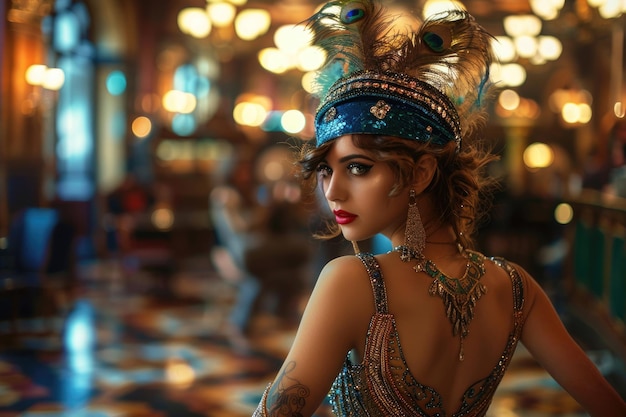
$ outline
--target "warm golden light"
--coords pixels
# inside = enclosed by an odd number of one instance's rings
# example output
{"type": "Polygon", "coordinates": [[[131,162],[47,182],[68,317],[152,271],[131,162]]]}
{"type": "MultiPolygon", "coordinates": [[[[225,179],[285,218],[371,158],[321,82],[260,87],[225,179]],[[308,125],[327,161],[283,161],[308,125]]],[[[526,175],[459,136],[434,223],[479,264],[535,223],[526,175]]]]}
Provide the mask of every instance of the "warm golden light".
{"type": "Polygon", "coordinates": [[[313,38],[313,34],[311,30],[303,25],[283,25],[277,29],[274,35],[274,42],[277,48],[283,52],[289,54],[294,54],[310,45],[313,38]]]}
{"type": "Polygon", "coordinates": [[[506,16],[503,21],[505,32],[510,36],[514,38],[525,36],[529,36],[534,37],[538,36],[541,31],[542,27],[541,19],[534,15],[529,14],[527,15],[514,15],[506,16]]]}
{"type": "Polygon", "coordinates": [[[236,6],[244,6],[247,2],[247,0],[207,0],[207,3],[211,4],[220,3],[226,2],[236,6]]]}
{"type": "Polygon", "coordinates": [[[297,110],[289,110],[285,112],[281,118],[281,126],[286,132],[295,134],[301,132],[304,128],[306,124],[306,119],[303,113],[297,110]]]}
{"type": "Polygon", "coordinates": [[[424,19],[435,14],[452,10],[466,10],[462,2],[454,0],[427,0],[424,4],[422,14],[424,19]]]}
{"type": "Polygon", "coordinates": [[[196,38],[203,38],[209,35],[212,28],[211,21],[205,9],[196,7],[189,7],[181,10],[177,17],[177,24],[182,33],[188,34],[196,38]]]}
{"type": "Polygon", "coordinates": [[[523,160],[526,166],[531,169],[538,168],[544,168],[549,166],[553,163],[554,159],[554,154],[551,148],[547,145],[543,143],[536,142],[528,146],[525,150],[523,154],[523,160]]]}
{"type": "Polygon", "coordinates": [[[186,387],[190,386],[193,382],[195,378],[195,372],[193,368],[188,364],[184,361],[179,359],[172,359],[167,361],[165,372],[166,381],[171,384],[181,387],[186,387]]]}
{"type": "Polygon", "coordinates": [[[614,113],[616,117],[620,118],[624,118],[626,113],[624,103],[620,101],[619,101],[614,104],[614,113]]]}
{"type": "Polygon", "coordinates": [[[31,85],[37,86],[42,84],[44,79],[47,68],[47,66],[42,64],[36,64],[28,67],[25,73],[25,78],[27,82],[31,85]]]}
{"type": "Polygon", "coordinates": [[[131,126],[131,129],[134,135],[138,138],[144,138],[149,135],[152,129],[152,124],[149,118],[141,116],[134,119],[131,126]]]}
{"type": "Polygon", "coordinates": [[[536,38],[532,36],[519,36],[515,38],[514,37],[513,41],[518,55],[523,58],[529,58],[533,57],[537,54],[538,46],[536,38]]]}
{"type": "Polygon", "coordinates": [[[169,112],[186,114],[191,113],[195,110],[197,103],[197,99],[193,94],[180,91],[176,90],[169,90],[163,97],[163,108],[169,112]]]}
{"type": "Polygon", "coordinates": [[[260,51],[258,55],[259,62],[263,68],[273,73],[280,74],[285,72],[291,68],[290,57],[278,49],[269,47],[271,48],[266,48],[260,51]]]}
{"type": "Polygon", "coordinates": [[[581,103],[579,104],[578,104],[580,115],[578,121],[580,123],[584,124],[589,123],[592,117],[592,110],[590,105],[586,103],[581,103]]]}
{"type": "Polygon", "coordinates": [[[598,7],[598,11],[601,17],[605,19],[610,19],[619,17],[622,13],[622,12],[626,11],[626,4],[622,1],[614,0],[612,1],[605,1],[598,7]]]}
{"type": "Polygon", "coordinates": [[[533,12],[535,14],[544,20],[553,20],[558,16],[560,11],[564,5],[564,0],[530,0],[530,5],[533,12]]]}
{"type": "Polygon", "coordinates": [[[206,11],[213,25],[217,27],[224,27],[228,26],[232,23],[234,19],[236,14],[236,10],[235,6],[229,3],[220,2],[218,3],[214,3],[208,4],[206,11]]]}
{"type": "Polygon", "coordinates": [[[257,127],[262,125],[267,118],[268,110],[262,105],[258,103],[248,102],[241,102],[236,105],[233,111],[233,117],[236,123],[240,125],[257,127]]]}
{"type": "Polygon", "coordinates": [[[324,50],[316,46],[309,46],[299,51],[297,55],[297,68],[300,70],[305,72],[310,71],[314,71],[322,67],[324,63],[326,58],[326,54],[324,50]]]}
{"type": "Polygon", "coordinates": [[[538,39],[538,51],[540,55],[544,58],[548,60],[555,60],[559,58],[562,52],[563,47],[561,42],[558,38],[551,36],[540,36],[538,39]]]}
{"type": "Polygon", "coordinates": [[[517,56],[515,46],[512,39],[506,36],[496,36],[492,41],[492,47],[496,56],[500,62],[504,63],[514,61],[517,56]]]}
{"type": "Polygon", "coordinates": [[[315,92],[317,88],[316,79],[317,73],[313,71],[303,74],[301,81],[301,85],[305,91],[309,93],[313,93],[315,92]]]}
{"type": "Polygon", "coordinates": [[[167,208],[159,208],[154,210],[151,216],[151,220],[153,225],[158,229],[163,231],[171,229],[174,223],[174,215],[171,209],[167,208]]]}
{"type": "Polygon", "coordinates": [[[44,78],[42,83],[42,87],[49,90],[60,90],[64,84],[65,80],[65,74],[63,70],[59,68],[48,68],[45,73],[44,78]]]}
{"type": "Polygon", "coordinates": [[[568,224],[572,221],[574,216],[574,212],[573,208],[570,204],[564,203],[560,203],[555,209],[554,213],[554,217],[557,222],[564,225],[568,224]]]}
{"type": "Polygon", "coordinates": [[[495,63],[491,65],[490,70],[492,80],[504,86],[517,87],[523,84],[526,80],[526,70],[519,64],[515,63],[501,64],[495,63]]]}
{"type": "Polygon", "coordinates": [[[506,89],[501,92],[498,99],[500,106],[506,110],[512,111],[518,108],[520,104],[520,96],[514,90],[506,89]]]}
{"type": "Polygon", "coordinates": [[[592,117],[592,110],[590,105],[586,103],[567,102],[563,106],[561,111],[561,115],[564,121],[569,124],[585,124],[589,122],[592,117]]]}
{"type": "Polygon", "coordinates": [[[238,37],[243,40],[253,40],[264,34],[269,30],[271,23],[271,17],[269,12],[264,9],[245,9],[240,12],[235,19],[235,31],[238,37]]]}

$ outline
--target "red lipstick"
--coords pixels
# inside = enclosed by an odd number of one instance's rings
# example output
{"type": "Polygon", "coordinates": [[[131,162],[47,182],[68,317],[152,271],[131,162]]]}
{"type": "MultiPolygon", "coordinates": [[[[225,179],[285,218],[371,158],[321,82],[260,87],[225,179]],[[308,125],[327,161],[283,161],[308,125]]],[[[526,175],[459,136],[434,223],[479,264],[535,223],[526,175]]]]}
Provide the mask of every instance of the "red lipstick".
{"type": "Polygon", "coordinates": [[[355,220],[358,216],[354,214],[341,210],[333,210],[334,215],[336,220],[338,224],[348,224],[355,220]]]}

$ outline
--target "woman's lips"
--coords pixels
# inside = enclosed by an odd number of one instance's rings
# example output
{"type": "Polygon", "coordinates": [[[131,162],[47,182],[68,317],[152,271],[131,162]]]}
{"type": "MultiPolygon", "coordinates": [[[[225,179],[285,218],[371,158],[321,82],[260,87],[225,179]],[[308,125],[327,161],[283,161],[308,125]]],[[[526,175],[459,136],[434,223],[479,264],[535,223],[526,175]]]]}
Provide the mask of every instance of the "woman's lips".
{"type": "Polygon", "coordinates": [[[333,212],[335,216],[335,218],[338,224],[348,224],[355,220],[357,217],[357,215],[341,210],[334,210],[333,212]]]}

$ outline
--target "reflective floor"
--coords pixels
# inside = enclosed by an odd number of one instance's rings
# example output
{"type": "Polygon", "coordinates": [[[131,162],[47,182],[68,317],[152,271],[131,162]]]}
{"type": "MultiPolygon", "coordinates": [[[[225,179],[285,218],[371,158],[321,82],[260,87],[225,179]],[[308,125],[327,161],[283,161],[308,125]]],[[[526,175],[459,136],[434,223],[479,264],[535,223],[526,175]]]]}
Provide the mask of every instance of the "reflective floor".
{"type": "MultiPolygon", "coordinates": [[[[183,268],[172,276],[167,289],[150,274],[139,270],[127,275],[115,261],[86,265],[81,274],[81,288],[66,320],[54,323],[59,332],[37,337],[23,338],[14,344],[0,343],[0,417],[28,416],[37,417],[73,416],[88,417],[135,417],[250,416],[265,386],[277,371],[294,335],[295,325],[267,314],[259,314],[254,318],[250,338],[238,339],[224,331],[224,320],[233,301],[234,287],[216,273],[206,257],[185,261],[183,268]]],[[[511,367],[498,391],[488,416],[506,417],[585,416],[579,406],[520,348],[516,353],[511,367]]],[[[589,352],[608,375],[623,371],[623,365],[606,349],[589,352]]],[[[327,405],[323,405],[317,413],[318,417],[331,415],[327,405]]],[[[0,327],[0,340],[6,340],[6,328],[0,327]]],[[[38,326],[36,322],[24,326],[38,326]]]]}

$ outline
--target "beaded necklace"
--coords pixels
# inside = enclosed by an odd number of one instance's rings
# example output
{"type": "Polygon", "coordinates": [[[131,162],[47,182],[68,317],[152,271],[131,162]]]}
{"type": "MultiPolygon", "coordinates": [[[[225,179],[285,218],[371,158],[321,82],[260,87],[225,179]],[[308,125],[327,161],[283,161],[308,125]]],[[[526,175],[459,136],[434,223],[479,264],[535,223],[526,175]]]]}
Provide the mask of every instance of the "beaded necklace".
{"type": "Polygon", "coordinates": [[[464,249],[462,252],[467,259],[465,272],[461,278],[450,277],[443,273],[432,260],[426,259],[421,255],[404,245],[396,246],[392,251],[401,253],[402,262],[409,262],[414,259],[419,261],[413,268],[417,273],[424,272],[434,279],[428,289],[431,296],[439,296],[443,301],[447,316],[452,325],[452,331],[454,336],[460,335],[460,343],[459,360],[464,361],[464,352],[463,343],[464,339],[469,333],[469,325],[474,316],[474,311],[477,301],[487,292],[487,288],[479,281],[485,275],[484,260],[484,255],[474,251],[464,249]]]}

